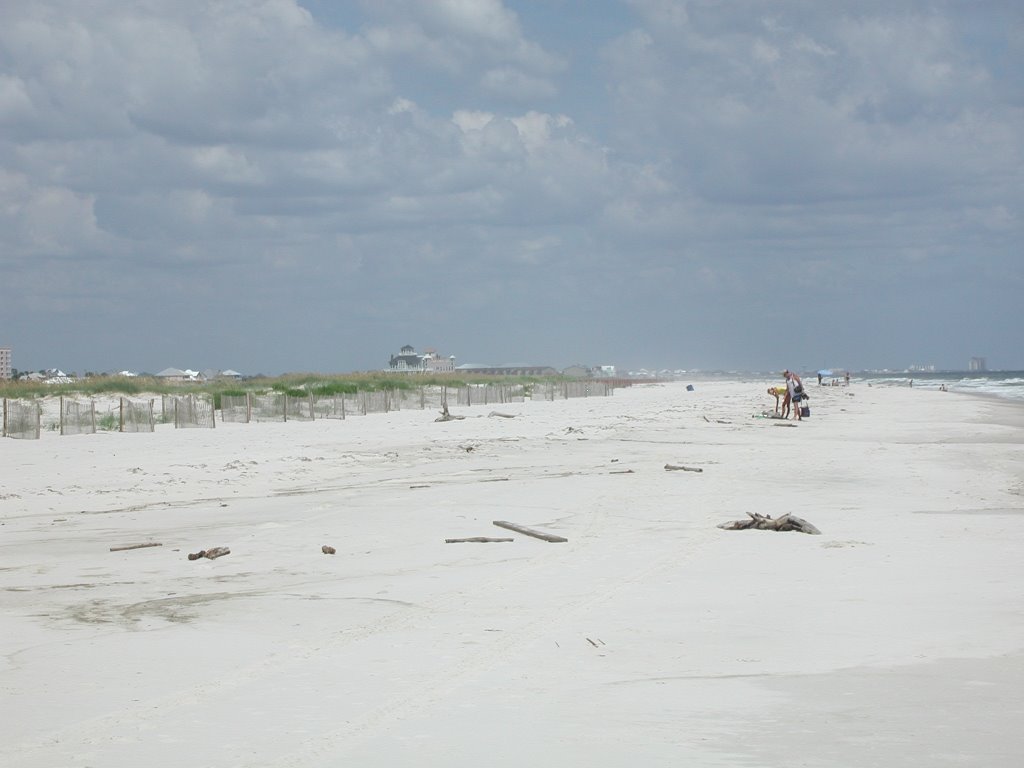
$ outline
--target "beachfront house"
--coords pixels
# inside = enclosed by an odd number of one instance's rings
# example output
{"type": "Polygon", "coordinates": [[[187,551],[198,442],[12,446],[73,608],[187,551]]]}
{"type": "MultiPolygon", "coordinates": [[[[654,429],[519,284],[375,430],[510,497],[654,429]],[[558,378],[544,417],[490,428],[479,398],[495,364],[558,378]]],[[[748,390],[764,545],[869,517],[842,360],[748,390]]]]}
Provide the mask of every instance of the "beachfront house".
{"type": "Polygon", "coordinates": [[[167,368],[154,375],[163,382],[172,383],[189,383],[201,381],[202,377],[199,372],[187,369],[185,370],[173,368],[167,368]]]}
{"type": "Polygon", "coordinates": [[[422,355],[417,353],[412,345],[404,345],[397,356],[392,354],[387,371],[395,373],[448,373],[455,370],[455,356],[442,357],[433,349],[426,350],[422,355]]]}

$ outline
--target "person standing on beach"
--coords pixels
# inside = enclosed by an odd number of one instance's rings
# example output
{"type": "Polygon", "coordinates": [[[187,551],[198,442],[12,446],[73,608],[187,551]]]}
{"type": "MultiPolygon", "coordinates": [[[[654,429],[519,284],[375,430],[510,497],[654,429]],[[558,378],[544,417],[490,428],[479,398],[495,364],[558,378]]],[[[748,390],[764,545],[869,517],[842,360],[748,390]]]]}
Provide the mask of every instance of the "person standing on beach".
{"type": "MultiPolygon", "coordinates": [[[[782,373],[786,381],[787,391],[786,400],[792,403],[792,411],[797,420],[802,420],[800,409],[800,403],[803,397],[803,388],[802,381],[799,376],[791,372],[787,369],[782,373]]],[[[787,416],[785,403],[783,409],[783,417],[787,416]]]]}

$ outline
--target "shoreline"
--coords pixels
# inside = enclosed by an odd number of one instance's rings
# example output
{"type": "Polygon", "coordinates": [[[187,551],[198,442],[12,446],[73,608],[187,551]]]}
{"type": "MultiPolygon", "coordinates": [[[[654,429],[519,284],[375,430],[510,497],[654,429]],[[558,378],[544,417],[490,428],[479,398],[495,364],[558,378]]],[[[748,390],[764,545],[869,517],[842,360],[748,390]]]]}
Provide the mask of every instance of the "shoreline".
{"type": "Polygon", "coordinates": [[[938,399],[916,388],[810,387],[812,417],[789,429],[753,416],[774,405],[758,381],[636,385],[607,397],[458,408],[464,420],[436,423],[434,410],[372,414],[334,421],[218,425],[214,430],[159,428],[156,433],[0,442],[0,456],[11,477],[0,495],[0,605],[9,629],[0,639],[0,698],[10,714],[0,725],[0,760],[11,767],[179,765],[185,751],[206,766],[440,765],[455,766],[545,764],[748,765],[856,765],[917,766],[923,763],[1016,767],[1024,758],[1024,742],[1011,720],[1024,703],[1024,633],[1018,585],[1024,580],[1024,407],[993,407],[991,398],[938,399]],[[800,515],[823,535],[717,529],[749,512],[800,515]],[[552,544],[495,527],[502,519],[568,538],[552,544]],[[228,545],[229,556],[189,563],[186,553],[228,545]],[[446,537],[506,537],[513,542],[445,544],[446,537]],[[114,552],[109,547],[144,542],[163,546],[114,552]],[[666,471],[667,464],[700,468],[701,473],[666,471]]]}

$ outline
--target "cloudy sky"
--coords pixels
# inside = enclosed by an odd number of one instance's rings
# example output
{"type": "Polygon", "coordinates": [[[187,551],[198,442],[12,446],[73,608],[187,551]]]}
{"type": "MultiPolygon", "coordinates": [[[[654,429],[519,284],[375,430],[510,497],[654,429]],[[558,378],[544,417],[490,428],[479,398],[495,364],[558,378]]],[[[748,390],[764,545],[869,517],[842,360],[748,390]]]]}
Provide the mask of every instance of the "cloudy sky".
{"type": "Polygon", "coordinates": [[[457,362],[746,369],[935,366],[961,369],[977,354],[997,368],[1024,368],[1024,3],[1003,1],[633,0],[23,0],[0,3],[0,344],[12,347],[15,368],[88,371],[232,368],[245,373],[377,370],[404,344],[456,356],[457,362]]]}

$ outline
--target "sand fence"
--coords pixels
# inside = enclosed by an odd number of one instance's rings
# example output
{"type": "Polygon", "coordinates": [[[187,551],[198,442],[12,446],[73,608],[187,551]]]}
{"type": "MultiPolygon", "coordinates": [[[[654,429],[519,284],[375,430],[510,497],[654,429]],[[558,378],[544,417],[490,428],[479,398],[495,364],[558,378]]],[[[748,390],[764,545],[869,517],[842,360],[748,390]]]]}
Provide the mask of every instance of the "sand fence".
{"type": "Polygon", "coordinates": [[[221,422],[244,423],[306,421],[318,419],[336,419],[402,410],[442,410],[450,406],[468,407],[523,402],[527,400],[546,401],[612,395],[615,387],[611,381],[566,381],[528,384],[491,383],[452,387],[434,385],[400,389],[366,390],[324,396],[307,393],[245,393],[241,395],[220,395],[220,409],[211,394],[160,395],[160,413],[156,413],[156,398],[145,399],[122,397],[109,399],[98,408],[96,399],[70,397],[27,399],[3,399],[3,436],[18,439],[39,439],[44,431],[56,432],[63,436],[89,434],[104,431],[132,433],[154,432],[157,424],[172,424],[177,428],[216,428],[218,409],[221,422]],[[56,420],[44,422],[44,414],[49,414],[57,404],[56,420]]]}

